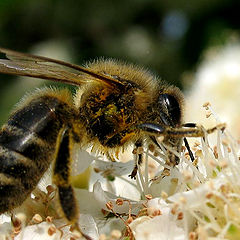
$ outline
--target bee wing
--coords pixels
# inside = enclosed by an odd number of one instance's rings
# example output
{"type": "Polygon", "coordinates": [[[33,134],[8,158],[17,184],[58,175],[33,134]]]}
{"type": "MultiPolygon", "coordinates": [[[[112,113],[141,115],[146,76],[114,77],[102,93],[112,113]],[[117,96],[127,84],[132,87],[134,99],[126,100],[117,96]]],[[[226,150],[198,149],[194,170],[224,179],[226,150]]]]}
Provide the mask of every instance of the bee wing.
{"type": "Polygon", "coordinates": [[[47,79],[57,81],[64,82],[75,85],[80,85],[83,81],[78,75],[69,71],[66,71],[56,66],[50,66],[45,64],[30,62],[32,61],[14,61],[10,60],[0,59],[0,72],[3,73],[17,75],[33,77],[47,79]]]}
{"type": "Polygon", "coordinates": [[[110,87],[115,87],[118,85],[123,85],[123,82],[100,73],[95,72],[90,69],[77,65],[54,59],[22,53],[2,48],[0,48],[0,52],[5,54],[8,59],[0,59],[0,73],[11,74],[16,75],[33,77],[61,82],[64,82],[69,84],[78,86],[84,83],[91,81],[97,81],[109,86],[110,87]],[[92,77],[86,77],[86,74],[92,77]]]}

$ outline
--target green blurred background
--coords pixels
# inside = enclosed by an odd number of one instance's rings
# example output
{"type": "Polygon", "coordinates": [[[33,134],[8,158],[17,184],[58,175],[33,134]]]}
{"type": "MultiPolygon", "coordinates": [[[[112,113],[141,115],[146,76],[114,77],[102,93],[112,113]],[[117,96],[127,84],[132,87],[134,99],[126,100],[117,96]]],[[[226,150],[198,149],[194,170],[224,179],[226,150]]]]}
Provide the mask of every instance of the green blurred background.
{"type": "MultiPolygon", "coordinates": [[[[0,0],[0,46],[21,51],[43,55],[79,64],[102,56],[121,59],[147,67],[164,79],[182,88],[186,88],[190,84],[194,84],[190,81],[184,83],[180,80],[188,73],[194,71],[205,49],[214,45],[224,44],[232,35],[238,35],[240,24],[239,10],[240,6],[240,0],[199,0],[195,1],[183,0],[174,1],[166,0],[123,0],[119,1],[99,0],[69,0],[65,1],[57,0],[0,0]]],[[[17,79],[11,76],[0,75],[0,123],[5,121],[11,108],[21,97],[24,93],[42,85],[52,83],[23,78],[17,79]]]]}

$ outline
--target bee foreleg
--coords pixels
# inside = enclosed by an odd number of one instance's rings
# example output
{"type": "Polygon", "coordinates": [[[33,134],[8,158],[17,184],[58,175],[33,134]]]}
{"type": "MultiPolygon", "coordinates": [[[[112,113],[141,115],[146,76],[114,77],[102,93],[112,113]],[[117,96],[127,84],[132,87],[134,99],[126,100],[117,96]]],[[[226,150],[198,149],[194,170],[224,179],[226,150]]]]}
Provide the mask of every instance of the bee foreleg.
{"type": "Polygon", "coordinates": [[[58,195],[61,209],[66,219],[72,224],[77,227],[77,222],[79,213],[76,200],[74,195],[74,191],[71,185],[70,180],[71,168],[70,170],[71,162],[71,158],[70,154],[71,144],[72,144],[70,135],[71,133],[70,129],[66,128],[61,130],[58,139],[57,144],[57,150],[55,163],[53,171],[53,181],[56,185],[58,189],[58,195]]]}
{"type": "Polygon", "coordinates": [[[188,127],[189,126],[179,127],[172,127],[164,126],[157,124],[149,123],[145,123],[137,126],[137,128],[138,128],[147,133],[150,135],[159,136],[166,136],[175,138],[192,137],[205,137],[205,134],[210,134],[218,129],[223,130],[225,129],[226,125],[224,124],[219,124],[212,128],[208,129],[204,129],[204,127],[202,126],[188,127]]]}

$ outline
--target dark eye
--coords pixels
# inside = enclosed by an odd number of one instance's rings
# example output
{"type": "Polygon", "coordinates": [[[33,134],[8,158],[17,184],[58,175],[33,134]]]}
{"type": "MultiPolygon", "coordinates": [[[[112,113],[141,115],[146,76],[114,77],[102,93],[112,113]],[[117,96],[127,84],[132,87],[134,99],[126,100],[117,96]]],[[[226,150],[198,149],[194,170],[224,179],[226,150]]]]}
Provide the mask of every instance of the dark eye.
{"type": "Polygon", "coordinates": [[[159,97],[159,103],[162,109],[163,109],[163,113],[160,113],[163,121],[166,125],[175,126],[180,124],[181,118],[181,111],[179,103],[175,97],[171,95],[167,94],[161,94],[159,97]]]}

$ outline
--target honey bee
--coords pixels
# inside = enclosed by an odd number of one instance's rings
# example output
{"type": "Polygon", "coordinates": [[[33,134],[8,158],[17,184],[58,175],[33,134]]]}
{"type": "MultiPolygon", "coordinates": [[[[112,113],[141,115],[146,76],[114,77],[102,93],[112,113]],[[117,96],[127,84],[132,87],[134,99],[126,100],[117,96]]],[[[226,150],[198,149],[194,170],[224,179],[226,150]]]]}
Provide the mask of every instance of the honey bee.
{"type": "MultiPolygon", "coordinates": [[[[180,153],[183,139],[189,150],[186,138],[204,136],[204,131],[194,124],[183,124],[183,115],[184,97],[179,89],[163,82],[146,70],[133,65],[114,60],[100,60],[90,63],[85,67],[61,61],[0,48],[0,52],[6,55],[6,59],[0,59],[0,73],[33,77],[61,82],[77,86],[76,94],[72,95],[68,89],[61,89],[45,88],[23,98],[11,114],[7,122],[0,130],[0,213],[9,212],[21,204],[33,190],[53,161],[53,182],[57,187],[59,200],[63,214],[69,223],[76,225],[79,215],[72,185],[70,180],[72,155],[71,150],[76,142],[82,149],[92,145],[93,151],[98,151],[108,156],[132,144],[140,148],[146,140],[166,150],[168,166],[176,166],[180,160],[163,146],[168,146],[180,153]],[[158,135],[164,137],[162,144],[157,141],[158,135]]],[[[137,163],[130,176],[134,178],[137,172],[137,163]]],[[[138,154],[138,162],[141,163],[142,154],[138,154]]],[[[214,131],[216,127],[208,131],[214,131]]]]}

